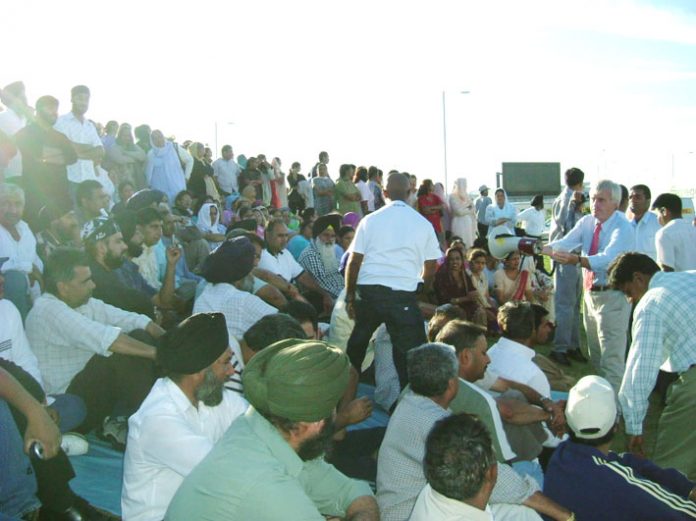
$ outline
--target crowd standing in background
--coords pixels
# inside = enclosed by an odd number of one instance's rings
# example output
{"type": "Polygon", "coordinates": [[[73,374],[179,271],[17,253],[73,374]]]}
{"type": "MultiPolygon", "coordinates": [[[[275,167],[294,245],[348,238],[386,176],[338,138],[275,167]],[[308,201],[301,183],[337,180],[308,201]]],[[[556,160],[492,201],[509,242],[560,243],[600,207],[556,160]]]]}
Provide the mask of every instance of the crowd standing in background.
{"type": "Polygon", "coordinates": [[[0,519],[114,519],[74,491],[71,457],[84,453],[95,434],[125,454],[119,509],[125,520],[255,519],[448,520],[639,520],[696,519],[696,443],[692,409],[696,399],[696,226],[684,217],[681,197],[667,192],[654,197],[646,183],[626,188],[608,179],[596,181],[586,194],[583,170],[571,168],[564,173],[564,188],[552,204],[549,237],[541,252],[529,257],[516,248],[488,249],[498,236],[545,238],[546,218],[543,195],[536,195],[521,213],[502,190],[482,185],[473,196],[464,177],[448,187],[406,172],[344,163],[336,168],[324,150],[309,171],[275,156],[236,154],[228,143],[218,152],[193,139],[179,142],[159,129],[112,120],[103,125],[88,119],[92,92],[82,84],[71,89],[69,111],[49,94],[30,104],[22,81],[0,90],[0,332],[0,519]],[[662,401],[654,449],[647,449],[643,435],[652,393],[662,401]],[[589,360],[594,374],[575,382],[562,369],[589,360]],[[618,430],[625,432],[629,454],[620,456],[609,449],[618,430]],[[536,350],[554,339],[548,359],[536,350]]]}

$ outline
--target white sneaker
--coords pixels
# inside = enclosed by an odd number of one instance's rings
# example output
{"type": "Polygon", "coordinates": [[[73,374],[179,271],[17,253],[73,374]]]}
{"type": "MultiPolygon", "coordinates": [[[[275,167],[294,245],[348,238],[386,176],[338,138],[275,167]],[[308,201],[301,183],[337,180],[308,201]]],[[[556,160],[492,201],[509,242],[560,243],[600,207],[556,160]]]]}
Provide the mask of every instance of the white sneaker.
{"type": "Polygon", "coordinates": [[[80,456],[86,454],[89,449],[89,444],[87,440],[83,435],[73,432],[62,434],[61,449],[69,456],[80,456]]]}

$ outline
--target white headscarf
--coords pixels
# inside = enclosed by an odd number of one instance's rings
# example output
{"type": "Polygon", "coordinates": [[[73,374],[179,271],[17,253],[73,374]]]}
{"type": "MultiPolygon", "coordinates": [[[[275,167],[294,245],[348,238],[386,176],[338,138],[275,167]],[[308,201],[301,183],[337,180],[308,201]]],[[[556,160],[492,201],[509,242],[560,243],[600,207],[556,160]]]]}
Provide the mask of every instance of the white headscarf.
{"type": "Polygon", "coordinates": [[[216,218],[214,222],[211,222],[210,215],[210,207],[218,207],[213,203],[204,203],[199,211],[196,226],[204,233],[220,233],[218,226],[220,218],[220,211],[218,210],[216,218]]]}
{"type": "Polygon", "coordinates": [[[466,178],[458,178],[454,184],[453,190],[453,194],[460,198],[465,204],[470,204],[472,203],[467,190],[467,182],[466,178]]]}

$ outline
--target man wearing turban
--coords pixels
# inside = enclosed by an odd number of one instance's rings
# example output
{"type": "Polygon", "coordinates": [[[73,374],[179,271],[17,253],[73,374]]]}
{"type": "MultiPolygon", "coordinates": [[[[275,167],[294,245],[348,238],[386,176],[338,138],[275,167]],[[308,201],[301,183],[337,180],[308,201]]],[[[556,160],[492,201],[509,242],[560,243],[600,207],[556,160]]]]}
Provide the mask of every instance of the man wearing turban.
{"type": "Polygon", "coordinates": [[[250,405],[246,413],[235,421],[211,452],[187,477],[177,491],[164,518],[168,521],[188,521],[192,519],[273,521],[290,520],[323,521],[326,516],[376,521],[380,518],[378,508],[368,484],[345,477],[321,457],[331,436],[336,406],[348,383],[350,363],[346,355],[338,349],[320,341],[289,339],[274,344],[257,353],[248,364],[243,377],[245,393],[250,405]]]}
{"type": "Polygon", "coordinates": [[[330,214],[318,218],[312,225],[313,238],[308,247],[304,249],[299,258],[300,265],[314,277],[322,288],[336,299],[344,287],[344,280],[339,271],[339,263],[335,251],[336,234],[340,227],[341,219],[340,214],[330,214]]]}
{"type": "Polygon", "coordinates": [[[235,372],[230,361],[232,357],[224,315],[220,313],[199,313],[190,317],[163,336],[157,354],[157,360],[168,376],[158,379],[140,408],[129,420],[129,432],[124,464],[124,477],[121,503],[124,518],[135,521],[158,521],[162,519],[175,492],[185,477],[210,451],[234,420],[246,411],[248,403],[237,394],[224,388],[224,381],[235,372]]]}

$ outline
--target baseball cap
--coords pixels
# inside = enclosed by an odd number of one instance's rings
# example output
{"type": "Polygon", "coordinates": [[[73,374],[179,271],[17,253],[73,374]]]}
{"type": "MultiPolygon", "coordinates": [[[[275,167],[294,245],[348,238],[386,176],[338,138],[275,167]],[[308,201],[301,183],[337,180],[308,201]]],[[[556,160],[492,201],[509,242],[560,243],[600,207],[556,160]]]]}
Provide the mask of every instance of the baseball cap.
{"type": "Polygon", "coordinates": [[[597,439],[606,435],[616,425],[617,409],[614,391],[608,381],[601,377],[594,375],[582,377],[575,386],[570,390],[566,408],[566,419],[569,426],[578,438],[589,439],[597,439]]]}
{"type": "Polygon", "coordinates": [[[478,191],[481,192],[488,190],[489,190],[489,187],[486,187],[488,186],[484,184],[479,187],[478,191]]]}

